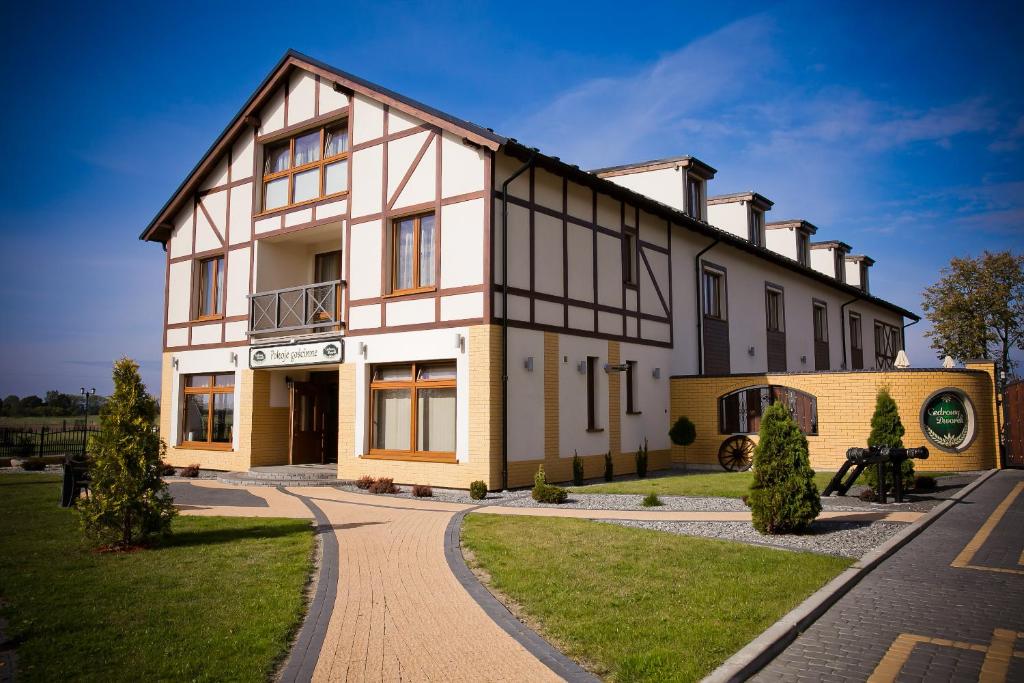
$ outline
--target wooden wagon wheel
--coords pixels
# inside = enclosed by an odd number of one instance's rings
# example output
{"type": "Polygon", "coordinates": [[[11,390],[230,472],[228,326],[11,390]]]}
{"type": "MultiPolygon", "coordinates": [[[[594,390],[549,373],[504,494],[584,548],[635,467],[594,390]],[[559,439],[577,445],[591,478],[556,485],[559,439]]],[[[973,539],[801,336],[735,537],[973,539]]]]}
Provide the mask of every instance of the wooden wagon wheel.
{"type": "Polygon", "coordinates": [[[747,471],[751,468],[755,443],[746,436],[738,435],[731,437],[722,443],[718,455],[719,462],[726,471],[747,471]]]}

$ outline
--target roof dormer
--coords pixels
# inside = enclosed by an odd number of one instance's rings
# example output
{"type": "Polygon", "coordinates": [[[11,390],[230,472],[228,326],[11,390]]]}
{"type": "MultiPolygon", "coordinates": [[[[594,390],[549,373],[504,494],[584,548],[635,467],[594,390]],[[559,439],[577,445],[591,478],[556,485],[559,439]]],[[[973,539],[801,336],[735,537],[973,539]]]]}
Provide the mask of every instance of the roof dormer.
{"type": "Polygon", "coordinates": [[[868,270],[875,262],[873,259],[865,255],[849,255],[845,257],[847,264],[847,283],[857,287],[866,293],[870,293],[868,270]]]}
{"type": "Polygon", "coordinates": [[[810,239],[817,231],[817,227],[807,221],[800,219],[777,221],[766,224],[766,245],[768,249],[794,260],[802,265],[810,267],[810,239]]]}
{"type": "Polygon", "coordinates": [[[811,242],[809,246],[811,253],[811,267],[820,272],[835,278],[841,282],[846,282],[846,255],[852,250],[849,244],[836,240],[816,242],[811,242]]]}
{"type": "Polygon", "coordinates": [[[708,222],[721,229],[746,239],[756,246],[766,247],[765,213],[774,205],[772,201],[755,192],[747,192],[716,196],[708,199],[708,222]]]}
{"type": "Polygon", "coordinates": [[[714,177],[717,170],[688,155],[664,159],[591,170],[592,173],[683,212],[700,221],[707,221],[706,182],[714,177]]]}

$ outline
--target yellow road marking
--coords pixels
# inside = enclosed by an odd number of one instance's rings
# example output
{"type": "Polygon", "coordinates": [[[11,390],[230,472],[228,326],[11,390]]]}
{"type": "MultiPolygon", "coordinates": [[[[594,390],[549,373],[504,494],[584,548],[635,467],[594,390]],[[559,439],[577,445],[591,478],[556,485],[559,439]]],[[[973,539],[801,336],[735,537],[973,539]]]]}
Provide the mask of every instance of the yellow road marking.
{"type": "Polygon", "coordinates": [[[957,568],[965,568],[1016,573],[1024,573],[1019,570],[992,568],[972,565],[971,561],[976,553],[989,537],[996,526],[1024,488],[1024,481],[1018,483],[981,526],[974,536],[952,562],[950,566],[957,568]]]}
{"type": "Polygon", "coordinates": [[[898,635],[868,679],[868,683],[893,683],[908,660],[915,646],[919,644],[930,644],[942,647],[985,653],[979,680],[984,683],[1001,683],[1007,679],[1010,657],[1024,658],[1024,650],[1013,650],[1016,639],[1024,637],[1024,632],[1015,632],[1010,630],[997,628],[993,633],[992,639],[989,645],[902,633],[898,635]]]}

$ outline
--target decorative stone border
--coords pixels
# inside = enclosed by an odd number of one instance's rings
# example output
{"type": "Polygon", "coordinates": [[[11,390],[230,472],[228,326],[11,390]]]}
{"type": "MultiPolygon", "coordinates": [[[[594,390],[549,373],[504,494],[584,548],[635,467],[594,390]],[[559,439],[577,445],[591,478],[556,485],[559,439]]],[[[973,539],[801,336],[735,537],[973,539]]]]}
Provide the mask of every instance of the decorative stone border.
{"type": "Polygon", "coordinates": [[[277,486],[279,492],[296,497],[304,503],[313,514],[316,524],[315,529],[321,540],[320,551],[320,564],[314,592],[305,617],[277,679],[282,682],[305,682],[311,680],[323,646],[336,599],[339,580],[339,546],[333,527],[323,511],[307,497],[288,491],[283,487],[277,486]]]}
{"type": "Polygon", "coordinates": [[[571,683],[595,683],[598,679],[560,652],[538,634],[517,619],[477,578],[467,565],[462,553],[460,541],[460,532],[463,520],[466,514],[483,506],[476,506],[456,513],[450,520],[445,531],[445,540],[444,551],[449,568],[463,587],[493,621],[556,674],[571,683]]]}

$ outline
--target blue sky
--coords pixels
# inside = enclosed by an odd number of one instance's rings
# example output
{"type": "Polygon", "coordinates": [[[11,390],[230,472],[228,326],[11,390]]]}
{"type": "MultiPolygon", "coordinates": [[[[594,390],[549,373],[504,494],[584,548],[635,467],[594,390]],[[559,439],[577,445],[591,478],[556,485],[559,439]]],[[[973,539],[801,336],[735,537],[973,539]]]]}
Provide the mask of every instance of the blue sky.
{"type": "MultiPolygon", "coordinates": [[[[719,169],[711,193],[755,189],[777,202],[768,220],[803,217],[819,226],[819,239],[841,239],[878,260],[871,277],[875,293],[920,312],[920,292],[952,256],[1024,247],[1024,21],[1011,4],[923,3],[861,9],[815,2],[646,4],[596,3],[560,8],[554,4],[324,3],[222,4],[181,3],[30,7],[28,3],[5,3],[0,13],[7,175],[0,187],[0,296],[0,395],[92,386],[108,392],[110,361],[123,353],[140,360],[149,387],[158,388],[164,260],[160,247],[135,238],[284,51],[290,47],[589,168],[688,153],[719,169]]],[[[910,359],[916,366],[936,363],[919,325],[908,329],[910,359]]]]}

